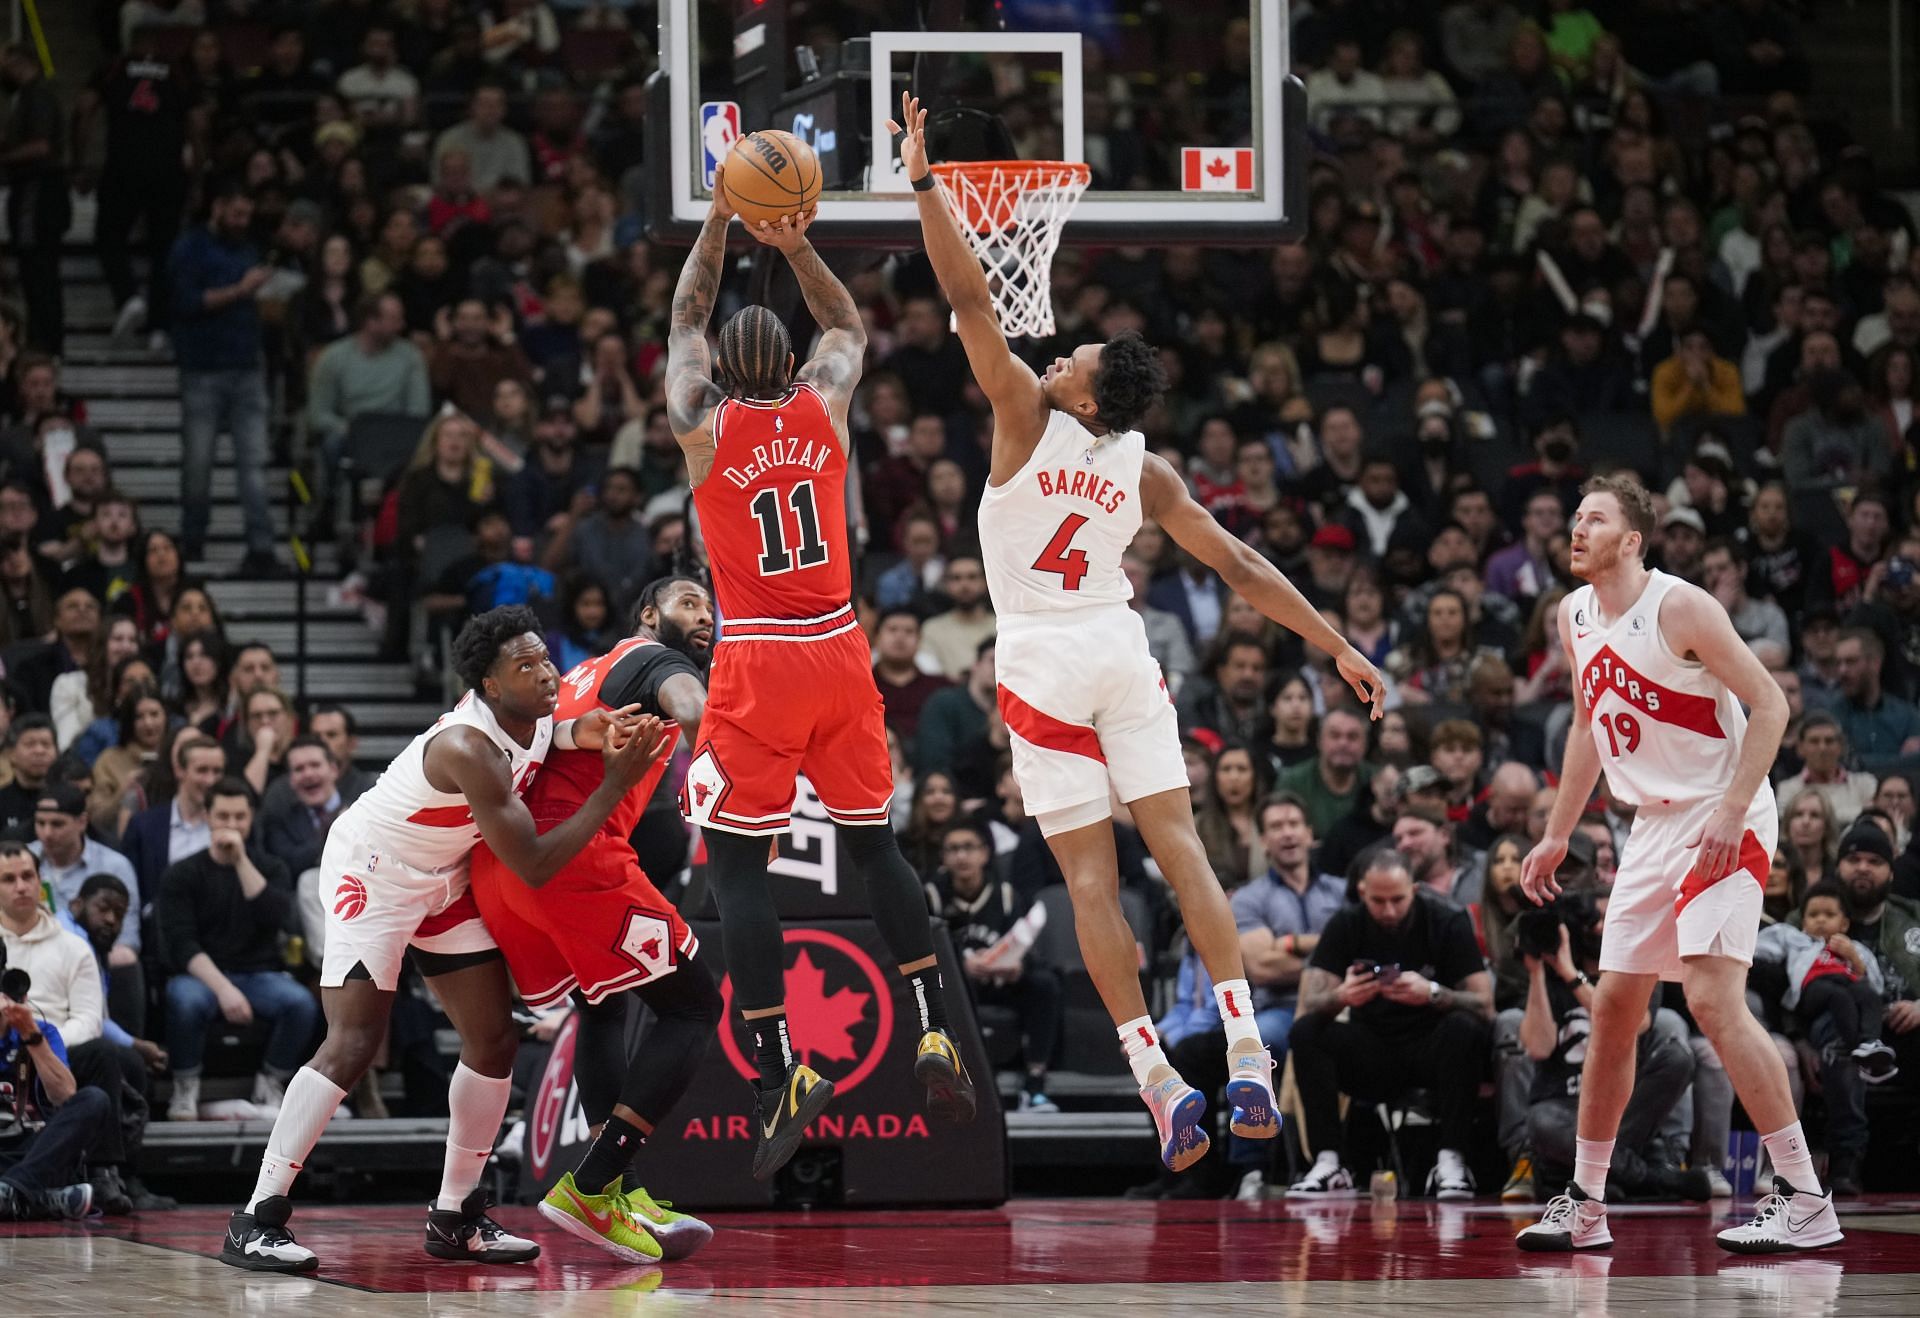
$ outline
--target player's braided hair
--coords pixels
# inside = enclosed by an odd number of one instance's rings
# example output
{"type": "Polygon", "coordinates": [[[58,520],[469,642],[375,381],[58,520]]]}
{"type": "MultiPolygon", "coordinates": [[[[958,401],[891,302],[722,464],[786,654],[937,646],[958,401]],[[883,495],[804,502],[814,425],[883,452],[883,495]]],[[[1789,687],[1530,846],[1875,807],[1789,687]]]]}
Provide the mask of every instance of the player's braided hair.
{"type": "Polygon", "coordinates": [[[468,688],[478,691],[500,655],[501,649],[506,643],[527,633],[541,634],[544,630],[534,610],[523,605],[509,605],[495,608],[472,618],[462,628],[453,642],[452,659],[455,673],[468,688]]]}
{"type": "Polygon", "coordinates": [[[1114,336],[1103,346],[1094,383],[1094,398],[1099,422],[1115,432],[1133,430],[1160,398],[1167,386],[1167,380],[1156,350],[1148,344],[1137,331],[1125,330],[1114,336]]]}
{"type": "Polygon", "coordinates": [[[719,333],[717,364],[724,386],[730,395],[746,398],[775,398],[788,388],[792,346],[788,331],[778,316],[764,306],[748,305],[728,320],[719,333]]]}

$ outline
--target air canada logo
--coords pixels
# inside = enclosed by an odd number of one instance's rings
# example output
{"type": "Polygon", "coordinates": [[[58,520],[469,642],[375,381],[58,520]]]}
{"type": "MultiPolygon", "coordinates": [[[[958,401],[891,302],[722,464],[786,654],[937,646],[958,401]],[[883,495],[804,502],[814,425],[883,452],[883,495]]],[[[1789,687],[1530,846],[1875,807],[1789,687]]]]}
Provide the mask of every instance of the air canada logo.
{"type": "Polygon", "coordinates": [[[578,1012],[568,1016],[554,1040],[551,1054],[537,1093],[528,1111],[527,1146],[530,1172],[535,1181],[544,1183],[556,1152],[563,1142],[563,1131],[570,1109],[577,1108],[577,1102],[572,1101],[574,1060],[579,1020],[578,1012]]]}
{"type": "MultiPolygon", "coordinates": [[[[785,976],[786,998],[791,1043],[796,1059],[832,1081],[839,1095],[849,1094],[876,1069],[893,1034],[894,1012],[890,987],[873,959],[849,940],[821,929],[786,929],[784,937],[791,960],[785,976]]],[[[722,1048],[731,1066],[745,1079],[756,1080],[758,1073],[748,1053],[742,1027],[736,1026],[720,1030],[722,1048]]],[[[735,1021],[731,975],[722,984],[724,1020],[735,1021]]]]}

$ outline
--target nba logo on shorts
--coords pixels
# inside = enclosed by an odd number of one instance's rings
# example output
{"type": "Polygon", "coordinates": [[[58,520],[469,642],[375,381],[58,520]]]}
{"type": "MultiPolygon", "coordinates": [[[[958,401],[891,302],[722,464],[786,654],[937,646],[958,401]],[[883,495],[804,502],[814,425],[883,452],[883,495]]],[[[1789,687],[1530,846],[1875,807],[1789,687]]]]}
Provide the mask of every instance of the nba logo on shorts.
{"type": "Polygon", "coordinates": [[[740,113],[738,104],[730,101],[704,102],[700,107],[701,137],[704,154],[703,173],[704,186],[712,189],[718,166],[740,135],[740,113]]]}

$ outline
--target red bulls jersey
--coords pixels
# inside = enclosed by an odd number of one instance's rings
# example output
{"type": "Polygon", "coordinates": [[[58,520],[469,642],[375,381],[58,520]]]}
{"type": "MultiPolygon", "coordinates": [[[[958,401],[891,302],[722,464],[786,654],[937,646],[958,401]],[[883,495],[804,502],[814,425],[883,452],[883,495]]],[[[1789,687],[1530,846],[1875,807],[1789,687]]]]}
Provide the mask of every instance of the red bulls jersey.
{"type": "MultiPolygon", "coordinates": [[[[562,677],[554,721],[559,724],[598,709],[614,709],[636,701],[627,693],[635,665],[622,665],[622,661],[648,650],[666,652],[659,641],[630,637],[605,655],[585,661],[562,677]]],[[[554,824],[576,814],[604,780],[604,763],[600,750],[549,750],[543,769],[524,799],[537,824],[554,824]]],[[[669,763],[671,754],[662,753],[640,783],[609,816],[601,833],[623,840],[629,837],[669,763]]],[[[642,699],[643,712],[658,714],[658,710],[642,699]]],[[[678,739],[678,724],[668,723],[669,734],[678,739]]]]}
{"type": "Polygon", "coordinates": [[[824,398],[810,384],[796,383],[782,398],[772,401],[725,399],[713,412],[711,427],[716,449],[713,467],[693,493],[727,639],[740,639],[768,621],[816,623],[849,611],[852,578],[845,509],[846,459],[824,398]]]}

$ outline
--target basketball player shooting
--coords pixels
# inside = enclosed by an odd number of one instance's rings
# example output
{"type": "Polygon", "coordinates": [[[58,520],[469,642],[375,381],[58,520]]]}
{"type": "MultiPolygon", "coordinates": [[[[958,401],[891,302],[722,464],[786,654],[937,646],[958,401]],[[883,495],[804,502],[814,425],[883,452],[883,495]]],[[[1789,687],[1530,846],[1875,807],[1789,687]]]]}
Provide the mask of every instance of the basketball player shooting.
{"type": "Polygon", "coordinates": [[[1554,876],[1602,770],[1614,796],[1635,806],[1633,823],[1607,907],[1597,984],[1577,975],[1570,987],[1592,1018],[1580,1086],[1574,1180],[1516,1240],[1523,1250],[1593,1250],[1611,1245],[1604,1197],[1615,1137],[1634,1086],[1636,1037],[1661,979],[1680,981],[1693,1016],[1713,1045],[1744,1107],[1762,1133],[1777,1179],[1750,1223],[1717,1233],[1720,1246],[1741,1253],[1787,1252],[1837,1244],[1842,1238],[1829,1195],[1821,1193],[1781,1060],[1764,1028],[1750,1013],[1744,997],[1779,820],[1767,775],[1788,720],[1788,703],[1718,603],[1702,589],[1644,565],[1644,547],[1655,523],[1650,495],[1629,477],[1589,480],[1572,524],[1571,571],[1587,583],[1561,602],[1557,626],[1579,681],[1558,795],[1541,840],[1523,862],[1523,892],[1538,905],[1561,892],[1554,876]]]}
{"type": "Polygon", "coordinates": [[[785,1007],[783,936],[768,883],[769,840],[789,828],[798,771],[805,773],[864,879],[872,917],[912,995],[921,1031],[914,1067],[935,1115],[966,1122],[976,1114],[974,1090],[946,1028],[943,992],[925,896],[888,823],[893,777],[869,647],[852,607],[845,490],[851,444],[846,413],[860,374],[867,340],[857,305],[805,238],[810,213],[751,228],[755,239],[783,253],[823,334],[814,355],[796,373],[788,329],[769,308],[748,305],[721,327],[717,363],[710,361],[706,336],[732,212],[722,177],[716,177],[711,211],[685,265],[673,304],[666,391],[669,419],[684,452],[723,619],[711,666],[708,701],[682,795],[683,813],[703,830],[727,962],[742,1017],[753,1037],[759,1081],[753,1175],[767,1180],[793,1155],[806,1127],[831,1099],[832,1084],[794,1057],[785,1007]]]}
{"type": "MultiPolygon", "coordinates": [[[[1176,894],[1188,932],[1212,979],[1229,1044],[1231,1129],[1245,1137],[1272,1138],[1279,1130],[1268,1054],[1255,1022],[1235,921],[1195,830],[1173,705],[1146,642],[1119,560],[1144,519],[1151,519],[1265,615],[1332,655],[1339,673],[1378,719],[1385,690],[1376,668],[1336,632],[1286,578],[1191,499],[1179,474],[1146,447],[1137,425],[1165,388],[1156,353],[1134,332],[1081,346],[1038,376],[1008,348],[983,275],[928,168],[924,111],[910,92],[901,99],[905,127],[889,122],[917,200],[927,254],[955,315],[969,363],[994,412],[991,471],[978,516],[985,566],[998,621],[998,699],[1027,813],[1037,819],[1069,886],[1081,951],[1156,1123],[1166,1166],[1181,1171],[1206,1153],[1205,1098],[1183,1081],[1164,1056],[1140,987],[1135,940],[1120,907],[1110,793],[1117,793],[1176,894]]],[[[1301,969],[1300,961],[1275,946],[1268,955],[1276,972],[1301,969]]]]}

